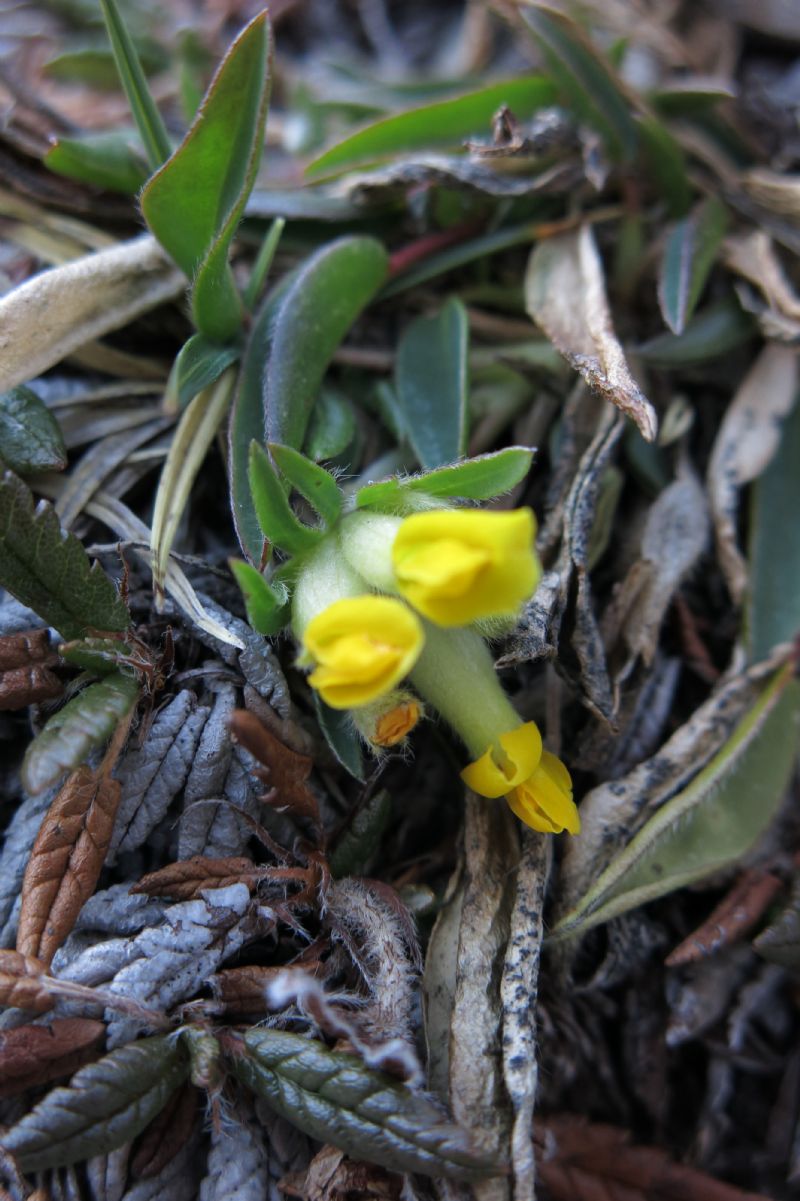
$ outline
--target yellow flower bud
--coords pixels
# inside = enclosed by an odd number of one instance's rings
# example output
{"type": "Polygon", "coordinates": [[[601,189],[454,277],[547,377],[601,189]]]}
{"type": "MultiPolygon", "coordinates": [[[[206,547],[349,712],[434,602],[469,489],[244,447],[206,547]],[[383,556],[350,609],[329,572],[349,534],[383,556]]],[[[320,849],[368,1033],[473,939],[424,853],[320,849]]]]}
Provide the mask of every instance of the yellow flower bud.
{"type": "Polygon", "coordinates": [[[524,508],[507,512],[487,512],[479,510],[438,510],[414,514],[403,521],[392,545],[392,559],[399,591],[417,610],[436,624],[449,627],[463,625],[484,618],[514,615],[523,602],[531,596],[539,579],[540,570],[533,546],[535,520],[531,509],[524,508]]]}
{"type": "Polygon", "coordinates": [[[372,703],[353,710],[352,717],[356,728],[375,753],[379,753],[383,750],[399,746],[424,715],[424,708],[420,700],[409,692],[402,690],[393,690],[372,703]]]}
{"type": "Polygon", "coordinates": [[[337,600],[309,621],[303,635],[304,654],[301,662],[315,665],[308,681],[327,704],[336,709],[355,708],[369,703],[394,687],[413,667],[423,646],[424,636],[421,624],[413,612],[399,600],[370,595],[337,600]]]}

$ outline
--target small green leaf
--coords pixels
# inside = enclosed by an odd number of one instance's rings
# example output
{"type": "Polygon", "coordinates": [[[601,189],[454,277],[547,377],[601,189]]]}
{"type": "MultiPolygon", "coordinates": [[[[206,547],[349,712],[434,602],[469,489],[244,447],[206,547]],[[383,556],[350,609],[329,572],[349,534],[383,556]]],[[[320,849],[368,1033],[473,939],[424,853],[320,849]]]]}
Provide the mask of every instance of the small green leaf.
{"type": "Polygon", "coordinates": [[[602,135],[611,156],[629,161],[635,156],[637,148],[637,130],[628,98],[609,65],[597,52],[578,26],[564,14],[542,7],[521,9],[522,19],[534,35],[556,84],[578,118],[598,131],[602,135]]]}
{"type": "Polygon", "coordinates": [[[201,334],[195,334],[187,340],[176,357],[171,376],[168,391],[177,397],[178,404],[182,409],[200,392],[214,383],[231,364],[237,361],[241,353],[238,347],[231,345],[221,345],[210,340],[201,334]]]}
{"type": "Polygon", "coordinates": [[[112,1151],[132,1140],[160,1113],[169,1097],[188,1075],[188,1060],[181,1046],[171,1036],[157,1035],[118,1047],[98,1061],[78,1070],[67,1086],[54,1089],[18,1122],[2,1135],[2,1147],[15,1156],[23,1172],[38,1171],[73,1163],[112,1151]]]}
{"type": "Polygon", "coordinates": [[[756,335],[757,329],[751,317],[743,311],[734,299],[725,299],[704,309],[693,317],[681,334],[665,333],[656,336],[636,348],[636,355],[647,363],[662,368],[679,368],[707,362],[723,356],[740,347],[745,342],[756,335]]]}
{"type": "Polygon", "coordinates": [[[718,199],[712,198],[703,203],[692,215],[675,225],[668,236],[660,269],[658,293],[661,311],[665,321],[675,335],[682,334],[701,295],[726,230],[727,222],[727,209],[718,199]]]}
{"type": "Polygon", "coordinates": [[[280,581],[274,584],[267,581],[261,572],[247,562],[231,558],[227,561],[243,595],[249,623],[256,632],[266,636],[274,636],[284,628],[289,618],[289,592],[287,586],[280,581]]]}
{"type": "Polygon", "coordinates": [[[249,478],[254,507],[263,533],[271,543],[290,554],[295,554],[312,548],[324,535],[324,530],[311,528],[299,521],[292,510],[282,484],[266,451],[254,441],[250,447],[249,478]]]}
{"type": "Polygon", "coordinates": [[[454,461],[464,453],[467,433],[466,414],[468,383],[468,320],[465,307],[459,299],[451,296],[437,315],[418,317],[408,326],[398,345],[395,378],[397,401],[403,416],[406,436],[423,467],[434,468],[454,461]]]}
{"type": "Polygon", "coordinates": [[[347,772],[357,780],[364,782],[365,774],[360,740],[352,721],[346,710],[335,710],[326,705],[315,690],[313,696],[318,723],[328,744],[336,759],[347,772]]]}
{"type": "Polygon", "coordinates": [[[673,218],[682,218],[689,209],[692,194],[687,171],[686,159],[680,144],[660,121],[650,115],[637,118],[637,124],[643,157],[658,194],[664,199],[673,218]]]}
{"type": "Polygon", "coordinates": [[[130,656],[131,651],[126,643],[118,639],[98,638],[91,637],[60,644],[58,649],[61,657],[68,663],[97,675],[105,675],[118,670],[122,660],[130,656]]]}
{"type": "Polygon", "coordinates": [[[663,805],[593,884],[585,895],[551,932],[554,938],[572,937],[629,910],[700,879],[739,859],[753,844],[771,822],[787,788],[795,760],[800,719],[800,682],[791,679],[793,664],[777,674],[722,748],[682,791],[663,805]]]}
{"type": "Polygon", "coordinates": [[[445,145],[459,146],[467,137],[488,135],[492,118],[501,105],[506,104],[520,120],[528,119],[537,109],[555,102],[555,90],[549,81],[540,76],[531,76],[506,80],[457,97],[439,101],[379,119],[350,135],[317,157],[307,168],[308,174],[315,175],[338,170],[353,163],[362,162],[400,153],[445,145]]]}
{"type": "Polygon", "coordinates": [[[775,645],[794,639],[800,631],[800,472],[800,398],[784,424],[781,440],[775,456],[754,485],[752,517],[750,525],[750,591],[747,603],[747,625],[750,659],[756,662],[767,656],[775,645]]]}
{"type": "Polygon", "coordinates": [[[286,223],[285,218],[279,217],[273,220],[259,250],[258,254],[252,268],[243,299],[246,307],[250,310],[254,309],[265,284],[281,237],[286,223]]]}
{"type": "Polygon", "coordinates": [[[45,155],[43,160],[48,169],[63,176],[99,187],[131,195],[138,191],[149,175],[139,140],[132,131],[114,130],[86,133],[74,138],[58,137],[45,155]]]}
{"type": "Polygon", "coordinates": [[[138,700],[139,686],[132,676],[115,673],[88,687],[70,701],[46,723],[43,729],[26,750],[21,771],[23,783],[28,792],[35,795],[86,760],[90,752],[107,741],[138,700]]]}
{"type": "Polygon", "coordinates": [[[130,616],[113,583],[96,562],[92,565],[79,539],[61,530],[57,517],[49,503],[41,502],[34,513],[32,494],[23,482],[10,471],[0,477],[0,584],[68,639],[82,637],[91,630],[125,631],[130,623],[130,616]]]}
{"type": "Polygon", "coordinates": [[[301,494],[329,527],[335,524],[341,514],[343,499],[342,493],[331,474],[295,449],[275,443],[268,443],[268,449],[279,470],[289,484],[301,494]]]}
{"type": "Polygon", "coordinates": [[[20,473],[54,470],[63,470],[67,464],[67,454],[62,433],[57,421],[42,400],[27,387],[19,386],[0,395],[0,460],[13,470],[20,473]]]}
{"type": "Polygon", "coordinates": [[[405,507],[404,493],[422,493],[436,497],[454,497],[477,500],[489,499],[509,491],[525,478],[531,467],[534,450],[522,447],[509,447],[499,451],[486,454],[428,472],[367,485],[356,493],[357,508],[386,508],[392,510],[405,507]]]}
{"type": "Polygon", "coordinates": [[[151,170],[157,170],[171,153],[172,148],[165,126],[148,87],[135,45],[117,6],[116,0],[100,0],[102,11],[120,78],[131,107],[131,111],[140,134],[151,170]]]}
{"type": "Polygon", "coordinates": [[[356,418],[353,405],[348,398],[330,388],[323,386],[312,411],[304,446],[305,453],[316,462],[329,461],[335,459],[350,446],[356,433],[356,418]]]}
{"type": "Polygon", "coordinates": [[[415,1092],[383,1072],[367,1068],[356,1055],[327,1050],[322,1043],[283,1031],[251,1029],[243,1035],[243,1053],[230,1056],[234,1073],[277,1112],[313,1138],[335,1145],[358,1160],[366,1159],[395,1171],[470,1180],[501,1172],[503,1168],[472,1145],[469,1134],[446,1117],[439,1105],[423,1093],[415,1092]]]}
{"type": "Polygon", "coordinates": [[[337,879],[352,875],[362,875],[379,847],[390,818],[392,808],[390,794],[385,790],[378,790],[356,813],[352,822],[339,839],[330,854],[329,861],[332,874],[337,879]]]}

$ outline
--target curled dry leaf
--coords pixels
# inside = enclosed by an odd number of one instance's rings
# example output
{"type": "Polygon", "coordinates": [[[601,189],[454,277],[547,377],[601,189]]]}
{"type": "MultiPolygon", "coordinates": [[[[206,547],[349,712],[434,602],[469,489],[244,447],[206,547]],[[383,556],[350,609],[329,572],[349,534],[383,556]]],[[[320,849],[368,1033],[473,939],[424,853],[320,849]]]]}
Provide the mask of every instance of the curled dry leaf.
{"type": "Polygon", "coordinates": [[[272,734],[256,715],[246,710],[235,710],[230,720],[231,735],[268,770],[257,773],[270,789],[269,793],[262,799],[279,807],[287,807],[293,816],[311,823],[315,830],[320,830],[320,819],[318,803],[307,782],[313,766],[310,758],[289,749],[272,734]]]}
{"type": "Polygon", "coordinates": [[[238,967],[221,970],[214,974],[208,982],[215,999],[223,1008],[225,1012],[242,1016],[265,1017],[269,1011],[268,995],[270,987],[285,970],[293,970],[280,967],[249,964],[238,967]]]}
{"type": "Polygon", "coordinates": [[[581,374],[589,386],[633,419],[645,439],[652,442],[658,429],[655,411],[634,380],[614,331],[606,295],[603,268],[590,225],[584,224],[578,231],[541,241],[534,249],[529,260],[524,284],[527,311],[573,368],[581,374]]]}
{"type": "Polygon", "coordinates": [[[16,947],[22,954],[36,956],[47,964],[71,930],[83,904],[92,895],[105,859],[111,836],[120,795],[120,784],[101,771],[83,766],[70,776],[57,795],[40,829],[26,870],[22,888],[22,903],[16,947]]]}
{"type": "Polygon", "coordinates": [[[25,1025],[0,1033],[0,1097],[7,1097],[57,1078],[69,1075],[87,1061],[104,1039],[106,1026],[100,1021],[81,1018],[54,1019],[46,1025],[25,1025]]]}
{"type": "Polygon", "coordinates": [[[0,950],[0,1005],[18,1008],[37,1013],[43,1013],[52,1008],[54,1003],[46,984],[47,968],[41,961],[11,950],[0,950]]]}
{"type": "Polygon", "coordinates": [[[747,566],[737,544],[736,516],[739,487],[757,478],[769,463],[779,444],[783,420],[791,410],[797,395],[799,377],[796,352],[787,346],[768,345],[761,352],[738,389],[726,413],[714,444],[708,470],[708,491],[716,538],[718,558],[734,601],[741,604],[748,582],[747,566]]]}
{"type": "Polygon", "coordinates": [[[351,1160],[334,1146],[324,1146],[312,1160],[307,1170],[290,1174],[281,1180],[280,1187],[283,1193],[300,1201],[345,1201],[356,1196],[365,1196],[374,1201],[399,1201],[403,1193],[403,1178],[375,1165],[351,1160]]]}
{"type": "Polygon", "coordinates": [[[239,1201],[263,1201],[268,1194],[269,1178],[269,1151],[264,1132],[252,1111],[252,1105],[248,1106],[241,1100],[236,1106],[225,1126],[212,1129],[207,1171],[199,1192],[199,1201],[229,1201],[232,1197],[239,1201]]]}
{"type": "Polygon", "coordinates": [[[782,888],[782,882],[778,876],[766,870],[753,868],[744,872],[722,900],[700,926],[671,952],[665,962],[668,967],[681,966],[715,954],[744,936],[759,920],[782,888]]]}
{"type": "Polygon", "coordinates": [[[771,309],[789,322],[796,331],[800,326],[800,298],[792,287],[777,256],[771,239],[763,230],[757,229],[747,234],[728,238],[723,245],[723,255],[727,266],[756,286],[762,293],[771,309]]]}
{"type": "Polygon", "coordinates": [[[58,697],[64,689],[61,681],[49,670],[58,660],[58,655],[51,647],[47,629],[34,629],[3,635],[0,639],[0,710],[10,710],[58,697]]]}
{"type": "Polygon", "coordinates": [[[232,884],[243,883],[252,894],[259,880],[270,874],[270,869],[256,867],[251,860],[243,857],[211,858],[196,856],[190,859],[178,861],[143,877],[130,891],[134,894],[143,893],[153,896],[165,896],[175,900],[189,900],[198,896],[203,889],[222,888],[232,884]]]}

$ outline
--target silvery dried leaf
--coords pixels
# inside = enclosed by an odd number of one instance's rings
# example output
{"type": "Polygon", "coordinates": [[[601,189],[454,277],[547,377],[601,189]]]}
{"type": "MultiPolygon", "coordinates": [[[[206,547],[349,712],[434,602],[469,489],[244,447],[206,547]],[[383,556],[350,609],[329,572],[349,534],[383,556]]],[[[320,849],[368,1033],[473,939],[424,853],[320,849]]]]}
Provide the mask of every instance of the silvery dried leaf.
{"type": "Polygon", "coordinates": [[[243,638],[245,649],[239,653],[239,665],[247,682],[253,687],[258,694],[274,708],[283,719],[288,719],[291,714],[291,701],[286,680],[279,662],[270,643],[260,635],[249,631],[243,638]]]}
{"type": "Polygon", "coordinates": [[[253,832],[240,812],[257,819],[263,816],[252,777],[253,759],[241,747],[235,746],[228,762],[220,798],[199,799],[185,808],[180,822],[179,843],[179,854],[182,859],[201,854],[221,858],[243,855],[253,832]]]}
{"type": "Polygon", "coordinates": [[[86,1174],[92,1201],[122,1201],[127,1182],[128,1172],[128,1162],[132,1145],[128,1143],[115,1150],[89,1159],[86,1165],[86,1174]]]}
{"type": "Polygon", "coordinates": [[[55,787],[35,796],[26,797],[17,808],[5,832],[5,839],[0,859],[0,948],[15,946],[21,886],[31,850],[43,820],[57,792],[55,787]]]}
{"type": "Polygon", "coordinates": [[[219,1129],[212,1127],[206,1174],[200,1186],[199,1201],[264,1201],[267,1193],[269,1178],[269,1151],[264,1132],[252,1111],[252,1105],[242,1098],[237,1101],[224,1126],[219,1129]]]}

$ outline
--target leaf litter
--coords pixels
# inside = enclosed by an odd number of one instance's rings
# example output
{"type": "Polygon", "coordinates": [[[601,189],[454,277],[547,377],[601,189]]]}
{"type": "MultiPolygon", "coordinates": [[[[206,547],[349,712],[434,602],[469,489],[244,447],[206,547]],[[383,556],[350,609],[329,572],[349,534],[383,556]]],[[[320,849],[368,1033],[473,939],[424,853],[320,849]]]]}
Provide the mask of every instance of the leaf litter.
{"type": "MultiPolygon", "coordinates": [[[[790,517],[797,509],[797,141],[751,87],[760,72],[798,98],[774,44],[748,35],[767,16],[743,5],[652,10],[526,6],[325,5],[314,0],[273,6],[272,21],[235,3],[226,14],[137,13],[129,28],[105,2],[133,122],[155,172],[144,193],[145,236],[130,184],[144,175],[117,137],[115,159],[76,126],[118,127],[126,108],[85,75],[70,92],[12,30],[0,88],[0,155],[9,161],[1,260],[6,349],[0,411],[0,583],[17,597],[0,601],[0,1001],[0,1143],[40,1190],[75,1201],[219,1201],[230,1196],[348,1201],[355,1196],[515,1197],[788,1197],[798,1176],[797,953],[796,662],[800,560],[790,517]],[[544,839],[454,783],[454,748],[433,721],[421,724],[410,756],[364,757],[348,727],[315,710],[287,640],[253,631],[227,567],[240,548],[254,569],[266,629],[281,598],[282,559],[263,537],[247,481],[252,437],[288,471],[300,451],[326,461],[364,509],[414,497],[417,468],[433,467],[446,497],[451,460],[470,444],[493,480],[497,453],[538,443],[532,472],[505,485],[540,518],[541,583],[515,628],[497,633],[493,652],[520,714],[537,719],[573,774],[584,829],[576,839],[544,839]],[[155,38],[165,70],[153,87],[178,149],[173,151],[137,62],[155,38]],[[184,388],[179,355],[189,344],[207,369],[214,402],[184,388]],[[259,166],[273,53],[282,77],[259,166]],[[70,154],[44,156],[50,135],[70,139],[70,154]],[[208,188],[186,190],[209,154],[208,188]]],[[[38,36],[53,59],[88,36],[85,14],[64,7],[38,36]]],[[[294,481],[292,529],[311,530],[316,494],[294,481]]],[[[0,1188],[26,1193],[6,1155],[0,1188]]]]}

